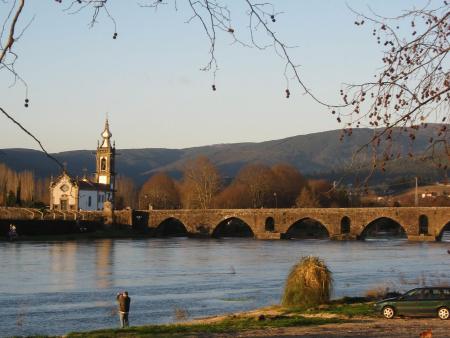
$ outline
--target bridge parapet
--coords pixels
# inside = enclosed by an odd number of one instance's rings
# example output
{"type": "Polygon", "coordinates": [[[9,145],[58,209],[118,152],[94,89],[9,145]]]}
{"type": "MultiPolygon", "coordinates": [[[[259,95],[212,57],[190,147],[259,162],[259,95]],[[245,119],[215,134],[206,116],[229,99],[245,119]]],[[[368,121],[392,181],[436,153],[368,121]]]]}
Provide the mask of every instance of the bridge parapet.
{"type": "MultiPolygon", "coordinates": [[[[0,207],[0,220],[8,220],[12,221],[27,220],[45,220],[52,221],[56,220],[63,221],[74,221],[78,220],[83,221],[91,221],[104,223],[105,219],[105,213],[102,211],[70,211],[48,210],[43,210],[31,208],[5,207],[0,207]]],[[[127,209],[125,210],[114,210],[114,220],[120,224],[132,224],[132,210],[127,209]]],[[[110,218],[111,214],[109,214],[110,218]]]]}

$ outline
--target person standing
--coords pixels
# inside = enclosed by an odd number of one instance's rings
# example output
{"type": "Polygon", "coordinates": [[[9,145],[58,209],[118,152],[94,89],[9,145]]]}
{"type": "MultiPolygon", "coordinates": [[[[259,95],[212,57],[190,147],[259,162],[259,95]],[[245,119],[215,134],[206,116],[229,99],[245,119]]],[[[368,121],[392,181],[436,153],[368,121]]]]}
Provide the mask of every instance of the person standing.
{"type": "Polygon", "coordinates": [[[131,299],[130,298],[127,291],[122,292],[124,293],[118,293],[116,298],[119,304],[119,315],[121,328],[128,327],[129,325],[129,321],[128,317],[129,313],[131,299]]]}

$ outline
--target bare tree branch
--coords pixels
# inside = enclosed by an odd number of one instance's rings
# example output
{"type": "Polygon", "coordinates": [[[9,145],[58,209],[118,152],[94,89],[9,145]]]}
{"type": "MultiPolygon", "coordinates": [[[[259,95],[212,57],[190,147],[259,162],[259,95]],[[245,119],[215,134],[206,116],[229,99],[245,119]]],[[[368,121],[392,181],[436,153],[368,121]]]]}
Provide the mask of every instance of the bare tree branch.
{"type": "Polygon", "coordinates": [[[10,120],[15,124],[35,141],[36,141],[41,149],[45,154],[48,157],[56,163],[61,169],[61,170],[65,170],[64,165],[60,163],[57,159],[47,152],[47,151],[42,144],[40,140],[36,137],[29,131],[20,123],[9,114],[1,107],[0,106],[0,111],[10,120]]]}

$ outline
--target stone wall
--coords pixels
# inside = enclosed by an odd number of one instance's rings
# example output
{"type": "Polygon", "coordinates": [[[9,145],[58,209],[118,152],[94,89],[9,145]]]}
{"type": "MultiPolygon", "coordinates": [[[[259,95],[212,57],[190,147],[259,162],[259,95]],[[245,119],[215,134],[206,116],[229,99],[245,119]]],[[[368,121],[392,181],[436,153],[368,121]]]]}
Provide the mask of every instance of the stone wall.
{"type": "MultiPolygon", "coordinates": [[[[47,210],[43,210],[28,208],[4,207],[0,207],[0,220],[7,220],[11,221],[22,220],[46,220],[69,221],[88,221],[105,223],[105,213],[102,211],[69,211],[47,210]]],[[[112,213],[109,209],[106,216],[118,224],[132,225],[132,210],[126,209],[124,210],[114,210],[114,217],[112,213]]]]}

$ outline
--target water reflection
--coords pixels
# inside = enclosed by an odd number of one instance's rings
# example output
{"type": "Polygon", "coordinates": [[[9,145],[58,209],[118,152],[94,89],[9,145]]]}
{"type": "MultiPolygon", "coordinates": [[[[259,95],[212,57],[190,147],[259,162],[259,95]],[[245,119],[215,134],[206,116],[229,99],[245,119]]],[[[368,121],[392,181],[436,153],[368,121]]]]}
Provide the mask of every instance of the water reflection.
{"type": "Polygon", "coordinates": [[[169,238],[165,239],[76,241],[61,243],[10,243],[0,242],[0,316],[3,320],[0,326],[0,335],[62,334],[71,331],[117,326],[115,295],[118,290],[128,290],[132,298],[131,321],[135,324],[172,322],[175,309],[187,310],[191,317],[204,316],[250,309],[279,302],[284,281],[291,267],[301,256],[318,255],[326,261],[333,273],[335,283],[334,297],[365,295],[367,290],[388,287],[392,290],[405,291],[419,285],[449,283],[447,243],[411,243],[404,241],[354,241],[342,242],[326,240],[260,241],[248,239],[208,239],[169,238]],[[53,318],[49,322],[42,318],[53,318]]]}
{"type": "Polygon", "coordinates": [[[50,261],[49,263],[50,273],[53,285],[61,285],[64,291],[76,288],[75,280],[75,276],[77,269],[77,255],[78,243],[74,241],[70,241],[72,242],[56,243],[53,245],[49,246],[50,261]]]}
{"type": "Polygon", "coordinates": [[[97,288],[103,289],[110,288],[112,284],[112,270],[113,262],[112,258],[114,241],[110,239],[106,239],[99,242],[95,247],[96,255],[96,269],[95,267],[96,275],[96,284],[97,288]]]}

